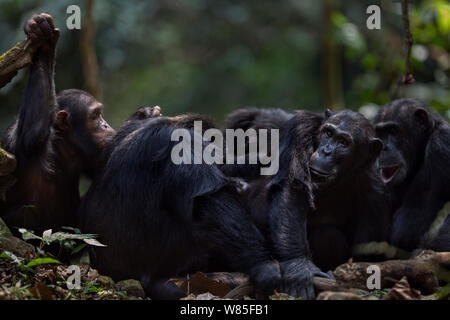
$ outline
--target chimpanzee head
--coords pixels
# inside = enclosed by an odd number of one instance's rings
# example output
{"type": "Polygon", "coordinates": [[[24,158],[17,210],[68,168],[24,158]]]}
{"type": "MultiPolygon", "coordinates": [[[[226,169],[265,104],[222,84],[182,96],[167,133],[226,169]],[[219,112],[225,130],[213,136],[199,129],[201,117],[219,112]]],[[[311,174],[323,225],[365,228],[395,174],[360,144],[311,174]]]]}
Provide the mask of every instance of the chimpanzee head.
{"type": "Polygon", "coordinates": [[[427,139],[432,123],[431,115],[424,104],[417,100],[413,99],[398,99],[389,103],[379,111],[374,121],[377,136],[384,142],[384,147],[380,154],[378,161],[381,177],[384,183],[394,186],[402,183],[419,164],[424,153],[427,139]]]}
{"type": "Polygon", "coordinates": [[[102,115],[103,105],[99,102],[90,94],[81,90],[73,89],[61,91],[57,96],[57,102],[58,104],[55,123],[56,130],[63,138],[68,147],[76,150],[76,154],[82,157],[84,163],[82,165],[86,174],[92,176],[99,156],[106,144],[113,136],[115,132],[103,118],[102,115]]]}
{"type": "Polygon", "coordinates": [[[325,120],[320,128],[318,139],[318,146],[312,155],[310,161],[310,171],[313,181],[320,187],[326,186],[337,181],[343,181],[347,177],[351,177],[362,173],[361,171],[371,167],[375,161],[382,148],[382,142],[375,137],[375,131],[369,121],[360,114],[349,110],[341,111],[333,114],[329,109],[325,113],[325,120]]]}

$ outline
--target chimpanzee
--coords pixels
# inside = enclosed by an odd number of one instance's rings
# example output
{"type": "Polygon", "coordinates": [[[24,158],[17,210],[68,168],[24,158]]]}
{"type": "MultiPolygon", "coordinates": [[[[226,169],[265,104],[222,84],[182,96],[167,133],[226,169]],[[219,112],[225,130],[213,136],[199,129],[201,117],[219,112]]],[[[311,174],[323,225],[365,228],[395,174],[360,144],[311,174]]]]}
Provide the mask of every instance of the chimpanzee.
{"type": "Polygon", "coordinates": [[[389,103],[379,111],[374,121],[377,134],[384,142],[384,147],[378,160],[379,172],[384,183],[388,186],[393,202],[393,217],[391,239],[391,244],[410,251],[419,248],[426,248],[441,251],[450,251],[450,217],[448,217],[436,239],[423,243],[423,237],[436,217],[437,213],[450,198],[450,126],[439,114],[432,114],[424,103],[414,99],[398,99],[389,103]]]}
{"type": "Polygon", "coordinates": [[[334,114],[327,110],[324,116],[308,111],[298,111],[289,119],[283,122],[280,146],[280,169],[274,177],[256,179],[243,195],[262,234],[270,235],[266,240],[272,247],[272,253],[280,262],[282,276],[287,280],[294,276],[297,280],[302,279],[297,288],[306,288],[309,297],[313,297],[312,276],[320,271],[314,264],[324,270],[330,270],[352,257],[352,246],[359,243],[387,240],[389,219],[381,181],[376,173],[374,163],[382,147],[381,141],[375,137],[375,132],[369,121],[359,114],[351,111],[342,111],[334,114]]]}
{"type": "Polygon", "coordinates": [[[0,214],[7,224],[11,226],[28,228],[40,233],[47,229],[74,225],[76,212],[80,199],[78,188],[80,174],[93,175],[97,170],[97,161],[105,144],[115,132],[102,118],[102,105],[92,96],[84,91],[72,89],[63,91],[56,96],[54,80],[55,50],[60,31],[54,27],[53,17],[44,13],[34,15],[26,22],[25,33],[38,48],[32,60],[30,75],[22,104],[17,121],[8,128],[2,142],[3,148],[16,155],[17,167],[15,174],[18,183],[8,191],[6,203],[0,203],[0,214]]]}
{"type": "Polygon", "coordinates": [[[126,122],[118,132],[112,142],[113,146],[105,167],[94,180],[80,206],[79,213],[81,227],[84,232],[99,234],[102,242],[106,244],[107,248],[94,248],[93,261],[95,267],[117,280],[132,278],[140,280],[149,296],[155,299],[173,299],[186,295],[168,279],[193,271],[207,271],[219,265],[229,271],[237,271],[248,273],[251,279],[261,293],[270,294],[274,289],[289,288],[297,283],[289,278],[282,282],[279,264],[271,256],[265,245],[264,237],[251,220],[249,213],[244,210],[234,186],[215,164],[174,164],[171,154],[176,143],[171,138],[176,129],[185,129],[192,142],[199,133],[191,129],[194,120],[203,120],[203,128],[214,127],[208,120],[195,115],[182,115],[175,117],[162,117],[126,122]]]}
{"type": "MultiPolygon", "coordinates": [[[[224,131],[227,129],[241,129],[245,131],[249,129],[259,130],[260,129],[268,129],[267,133],[268,137],[267,141],[271,141],[271,129],[277,129],[281,130],[285,125],[288,120],[292,118],[293,113],[287,112],[281,109],[271,109],[251,107],[247,107],[233,111],[227,117],[225,123],[224,131]]],[[[243,164],[237,164],[237,159],[239,156],[237,153],[237,145],[234,146],[234,150],[230,150],[226,147],[226,152],[233,152],[234,160],[234,164],[227,164],[225,160],[223,165],[221,165],[221,171],[230,177],[238,177],[243,178],[248,182],[259,178],[261,165],[259,163],[255,164],[250,164],[249,159],[249,155],[248,138],[245,141],[245,154],[242,156],[246,158],[243,164]]],[[[266,150],[271,150],[269,143],[266,150]]]]}

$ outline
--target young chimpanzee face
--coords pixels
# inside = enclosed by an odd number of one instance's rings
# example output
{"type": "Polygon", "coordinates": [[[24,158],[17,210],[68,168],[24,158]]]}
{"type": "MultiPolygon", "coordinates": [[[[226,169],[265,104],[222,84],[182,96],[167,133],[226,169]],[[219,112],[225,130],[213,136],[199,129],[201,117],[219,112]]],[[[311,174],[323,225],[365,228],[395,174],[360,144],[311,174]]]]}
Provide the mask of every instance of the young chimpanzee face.
{"type": "Polygon", "coordinates": [[[383,141],[384,145],[378,160],[378,164],[383,182],[390,185],[399,185],[405,180],[420,157],[420,153],[424,152],[423,146],[425,142],[426,130],[428,126],[429,117],[429,113],[420,102],[412,99],[401,99],[393,101],[380,110],[374,121],[377,135],[383,141]]]}
{"type": "Polygon", "coordinates": [[[56,115],[56,127],[61,133],[67,146],[75,151],[84,161],[83,165],[88,175],[92,175],[91,171],[95,169],[96,161],[107,143],[114,136],[115,132],[103,118],[102,115],[103,105],[92,96],[84,91],[73,89],[63,91],[57,95],[57,99],[59,110],[56,115]]]}
{"type": "Polygon", "coordinates": [[[361,115],[355,112],[347,110],[333,114],[328,109],[325,114],[326,118],[320,129],[318,139],[319,145],[311,157],[310,162],[310,172],[315,183],[321,187],[328,185],[338,180],[343,180],[347,176],[352,176],[359,173],[356,171],[366,169],[377,157],[382,147],[381,141],[375,137],[375,132],[369,121],[361,115]]]}

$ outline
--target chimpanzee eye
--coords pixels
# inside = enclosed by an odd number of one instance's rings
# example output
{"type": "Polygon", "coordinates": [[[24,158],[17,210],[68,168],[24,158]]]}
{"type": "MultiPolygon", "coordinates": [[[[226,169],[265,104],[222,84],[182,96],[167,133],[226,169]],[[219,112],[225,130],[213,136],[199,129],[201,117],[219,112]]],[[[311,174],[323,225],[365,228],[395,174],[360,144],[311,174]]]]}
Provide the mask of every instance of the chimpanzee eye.
{"type": "Polygon", "coordinates": [[[100,116],[101,115],[101,111],[99,110],[97,110],[92,113],[92,118],[93,120],[97,120],[100,116]]]}
{"type": "Polygon", "coordinates": [[[346,147],[348,147],[349,144],[347,140],[343,138],[339,138],[338,143],[343,146],[346,147]]]}
{"type": "Polygon", "coordinates": [[[330,136],[331,138],[332,134],[331,130],[327,129],[326,128],[325,133],[329,138],[330,136]]]}
{"type": "Polygon", "coordinates": [[[398,128],[394,127],[391,127],[389,130],[389,134],[393,135],[394,136],[398,134],[398,128]]]}

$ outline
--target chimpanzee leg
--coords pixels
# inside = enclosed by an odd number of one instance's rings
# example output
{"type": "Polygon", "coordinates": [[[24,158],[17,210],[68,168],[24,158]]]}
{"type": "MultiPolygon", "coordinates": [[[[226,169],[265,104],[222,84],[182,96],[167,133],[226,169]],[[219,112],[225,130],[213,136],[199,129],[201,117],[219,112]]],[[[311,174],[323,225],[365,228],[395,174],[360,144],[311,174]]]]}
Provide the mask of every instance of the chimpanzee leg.
{"type": "Polygon", "coordinates": [[[332,225],[318,225],[320,226],[315,226],[309,230],[309,243],[312,255],[313,262],[321,269],[325,271],[334,270],[336,266],[346,262],[351,256],[351,249],[346,238],[342,232],[332,225]]]}
{"type": "Polygon", "coordinates": [[[264,294],[271,294],[273,290],[279,288],[281,281],[281,277],[279,265],[277,261],[273,261],[268,250],[265,246],[265,241],[263,236],[251,220],[250,216],[232,194],[226,189],[222,189],[216,193],[200,197],[195,201],[194,214],[194,234],[198,241],[206,246],[212,246],[214,253],[218,254],[217,258],[226,263],[229,270],[225,271],[236,271],[247,273],[252,281],[260,292],[264,294]]]}
{"type": "Polygon", "coordinates": [[[145,275],[139,279],[145,291],[147,296],[149,296],[154,300],[173,300],[182,298],[186,296],[185,292],[181,290],[178,286],[168,279],[150,279],[149,275],[145,275]]]}

